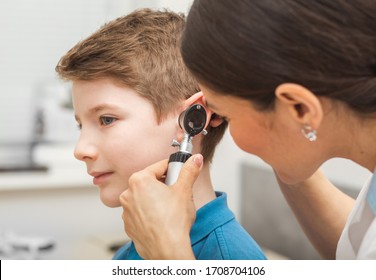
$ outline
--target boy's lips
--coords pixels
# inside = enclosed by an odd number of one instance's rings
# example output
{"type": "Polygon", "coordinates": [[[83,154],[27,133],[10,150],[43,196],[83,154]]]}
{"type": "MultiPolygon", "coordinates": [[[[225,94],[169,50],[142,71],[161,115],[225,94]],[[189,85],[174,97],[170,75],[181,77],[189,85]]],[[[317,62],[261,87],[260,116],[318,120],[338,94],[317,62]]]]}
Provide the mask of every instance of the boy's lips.
{"type": "Polygon", "coordinates": [[[89,173],[92,177],[93,175],[93,184],[95,185],[99,185],[109,178],[113,173],[114,172],[91,172],[89,173]]]}

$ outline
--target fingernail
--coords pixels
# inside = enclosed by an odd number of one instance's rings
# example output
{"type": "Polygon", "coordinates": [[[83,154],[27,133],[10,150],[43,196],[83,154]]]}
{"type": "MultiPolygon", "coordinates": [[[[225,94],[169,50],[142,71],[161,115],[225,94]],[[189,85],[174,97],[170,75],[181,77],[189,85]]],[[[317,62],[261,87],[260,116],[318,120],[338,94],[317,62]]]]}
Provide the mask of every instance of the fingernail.
{"type": "Polygon", "coordinates": [[[196,166],[200,168],[202,166],[203,162],[203,156],[200,154],[198,154],[193,157],[193,161],[196,165],[196,166]]]}

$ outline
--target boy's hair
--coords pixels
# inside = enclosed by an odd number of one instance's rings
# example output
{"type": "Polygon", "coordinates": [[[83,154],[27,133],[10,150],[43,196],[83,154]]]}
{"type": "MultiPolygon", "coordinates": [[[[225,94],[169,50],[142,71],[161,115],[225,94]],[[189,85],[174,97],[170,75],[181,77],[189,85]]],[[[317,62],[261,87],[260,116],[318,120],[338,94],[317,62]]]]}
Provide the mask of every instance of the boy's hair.
{"type": "MultiPolygon", "coordinates": [[[[55,69],[61,78],[74,81],[81,80],[89,81],[107,78],[116,83],[133,89],[141,96],[147,99],[153,105],[158,123],[171,112],[177,109],[178,101],[186,99],[199,91],[198,84],[186,68],[180,54],[180,38],[185,25],[185,15],[167,11],[156,11],[149,9],[141,9],[107,23],[93,34],[77,44],[61,58],[55,69]]],[[[208,135],[203,139],[201,152],[206,160],[211,160],[216,146],[221,139],[227,127],[226,122],[215,128],[208,126],[208,135]]]]}

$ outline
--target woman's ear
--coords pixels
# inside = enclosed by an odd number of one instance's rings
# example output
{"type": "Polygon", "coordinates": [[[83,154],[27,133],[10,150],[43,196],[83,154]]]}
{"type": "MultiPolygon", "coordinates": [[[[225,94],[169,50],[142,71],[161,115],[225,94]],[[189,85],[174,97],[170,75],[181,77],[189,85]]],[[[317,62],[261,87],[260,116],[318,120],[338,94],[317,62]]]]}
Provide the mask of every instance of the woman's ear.
{"type": "Polygon", "coordinates": [[[278,101],[284,106],[286,106],[291,117],[302,126],[308,125],[317,131],[322,121],[323,117],[323,110],[322,105],[318,97],[306,88],[300,85],[292,83],[285,83],[278,86],[275,91],[276,99],[278,101]]]}
{"type": "Polygon", "coordinates": [[[205,98],[202,92],[198,92],[193,95],[184,101],[183,106],[184,106],[184,110],[194,104],[201,104],[205,109],[207,114],[207,121],[205,125],[205,129],[210,123],[210,126],[215,127],[219,126],[223,121],[223,119],[217,115],[211,110],[206,107],[205,107],[206,101],[205,103],[205,98]]]}

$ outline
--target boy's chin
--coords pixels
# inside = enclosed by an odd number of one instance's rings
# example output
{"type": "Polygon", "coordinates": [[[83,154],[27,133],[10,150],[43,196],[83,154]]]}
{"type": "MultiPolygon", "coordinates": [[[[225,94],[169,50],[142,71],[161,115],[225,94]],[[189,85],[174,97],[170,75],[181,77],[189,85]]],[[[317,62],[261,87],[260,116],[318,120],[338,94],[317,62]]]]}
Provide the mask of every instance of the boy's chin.
{"type": "Polygon", "coordinates": [[[107,206],[108,207],[113,208],[120,207],[121,205],[119,198],[119,195],[114,194],[112,193],[110,194],[103,192],[100,193],[100,198],[103,204],[107,206]]]}

